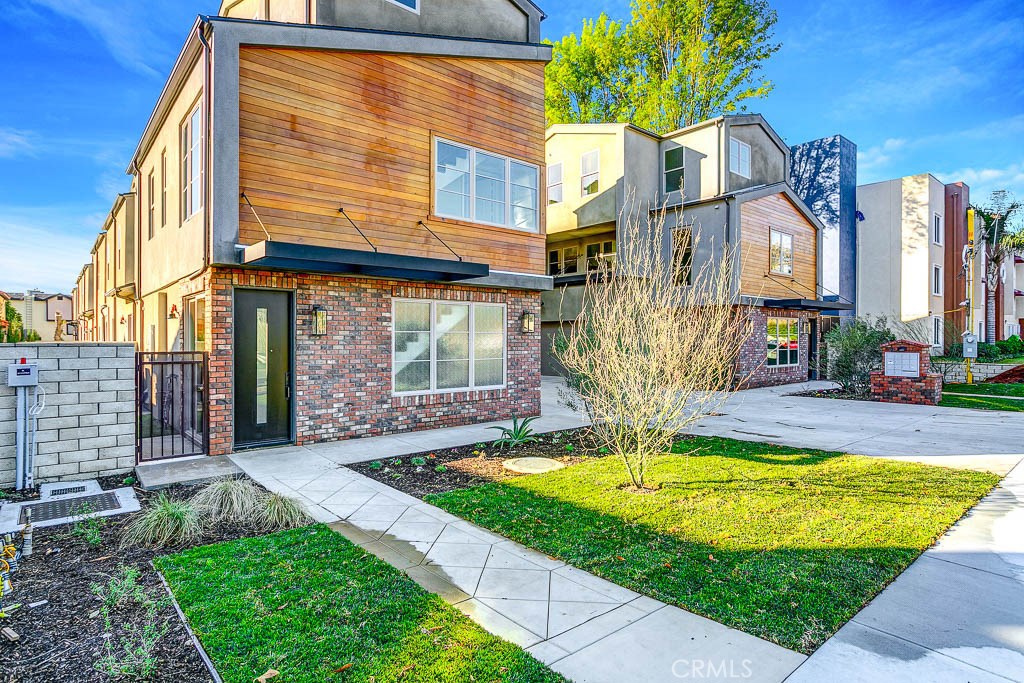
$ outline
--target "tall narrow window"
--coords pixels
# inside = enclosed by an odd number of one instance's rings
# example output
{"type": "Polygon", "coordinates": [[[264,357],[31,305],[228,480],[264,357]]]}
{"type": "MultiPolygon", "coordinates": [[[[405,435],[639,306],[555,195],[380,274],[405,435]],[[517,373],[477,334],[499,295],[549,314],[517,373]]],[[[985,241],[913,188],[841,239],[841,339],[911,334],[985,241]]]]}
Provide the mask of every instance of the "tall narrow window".
{"type": "Polygon", "coordinates": [[[674,283],[679,286],[688,286],[693,284],[692,272],[693,268],[693,249],[692,232],[690,228],[680,228],[672,231],[672,267],[674,283]]]}
{"type": "Polygon", "coordinates": [[[562,274],[575,274],[579,272],[579,246],[569,246],[562,249],[562,274]]]}
{"type": "Polygon", "coordinates": [[[798,319],[780,318],[767,318],[767,365],[771,367],[794,366],[800,364],[799,323],[798,319]]]}
{"type": "Polygon", "coordinates": [[[165,227],[167,223],[167,192],[168,188],[167,167],[167,153],[165,148],[161,153],[160,166],[160,181],[161,189],[160,212],[161,219],[160,222],[161,227],[165,227]]]}
{"type": "Polygon", "coordinates": [[[748,179],[751,177],[751,148],[749,144],[741,141],[734,138],[730,138],[730,170],[734,173],[748,179]]]}
{"type": "Polygon", "coordinates": [[[154,227],[156,224],[156,209],[155,176],[153,171],[150,171],[147,178],[148,213],[147,218],[148,218],[149,232],[151,238],[154,233],[154,227]]]}
{"type": "Polygon", "coordinates": [[[595,194],[599,191],[599,186],[600,154],[598,150],[586,153],[582,156],[581,163],[581,195],[585,197],[595,194]]]}
{"type": "Polygon", "coordinates": [[[548,269],[548,275],[555,276],[560,274],[560,249],[549,250],[548,269]]]}
{"type": "Polygon", "coordinates": [[[664,162],[664,190],[666,193],[681,192],[683,188],[685,156],[683,147],[675,147],[665,151],[663,156],[664,162]]]}
{"type": "Polygon", "coordinates": [[[944,346],[943,321],[941,317],[935,316],[933,319],[933,338],[932,345],[940,347],[944,346]]]}
{"type": "Polygon", "coordinates": [[[182,166],[181,170],[182,190],[182,223],[202,208],[202,143],[201,106],[197,105],[181,128],[182,166]]]}
{"type": "Polygon", "coordinates": [[[770,230],[770,272],[789,276],[793,275],[794,260],[793,249],[793,237],[789,234],[774,230],[770,230]]]}
{"type": "Polygon", "coordinates": [[[548,204],[554,204],[563,202],[563,164],[561,162],[547,166],[547,186],[548,204]]]}
{"type": "Polygon", "coordinates": [[[506,160],[501,157],[485,153],[477,153],[476,158],[475,171],[476,198],[475,215],[477,219],[483,222],[497,224],[505,224],[506,200],[506,160]]]}
{"type": "Polygon", "coordinates": [[[269,378],[269,331],[268,308],[256,308],[256,351],[255,358],[256,416],[255,423],[259,425],[267,424],[268,420],[269,394],[268,388],[269,378]]]}
{"type": "Polygon", "coordinates": [[[932,284],[932,294],[940,297],[943,293],[943,267],[939,265],[933,265],[932,284]]]}
{"type": "Polygon", "coordinates": [[[933,219],[933,242],[938,245],[943,245],[943,233],[942,216],[938,214],[934,214],[933,219]]]}

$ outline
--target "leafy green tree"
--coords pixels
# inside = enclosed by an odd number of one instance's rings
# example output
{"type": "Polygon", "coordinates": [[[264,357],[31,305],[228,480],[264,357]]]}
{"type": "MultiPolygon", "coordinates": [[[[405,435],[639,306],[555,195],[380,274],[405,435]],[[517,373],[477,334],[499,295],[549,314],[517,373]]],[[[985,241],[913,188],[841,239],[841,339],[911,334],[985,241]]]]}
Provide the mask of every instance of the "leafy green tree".
{"type": "Polygon", "coordinates": [[[884,318],[874,320],[866,318],[857,318],[832,329],[825,337],[825,354],[828,379],[840,384],[845,391],[857,395],[866,395],[870,393],[870,373],[883,368],[884,358],[881,346],[896,339],[884,318]]]}
{"type": "Polygon", "coordinates": [[[1012,199],[1004,189],[992,193],[988,207],[972,206],[978,219],[976,239],[984,243],[986,270],[985,275],[987,296],[986,309],[986,342],[993,345],[996,341],[996,300],[1001,270],[1008,257],[1017,252],[1024,252],[1024,229],[1019,222],[1021,203],[1012,199]]]}
{"type": "Polygon", "coordinates": [[[6,335],[6,339],[0,339],[0,341],[4,341],[14,343],[21,341],[22,319],[21,315],[11,303],[10,301],[5,301],[5,318],[9,323],[6,335]]]}
{"type": "Polygon", "coordinates": [[[596,21],[585,22],[580,38],[573,33],[554,45],[553,61],[549,67],[546,97],[549,123],[629,122],[662,133],[692,124],[720,114],[745,110],[745,101],[766,96],[774,85],[762,75],[762,64],[780,48],[772,39],[777,16],[765,0],[633,0],[631,22],[625,27],[602,14],[596,21]]]}

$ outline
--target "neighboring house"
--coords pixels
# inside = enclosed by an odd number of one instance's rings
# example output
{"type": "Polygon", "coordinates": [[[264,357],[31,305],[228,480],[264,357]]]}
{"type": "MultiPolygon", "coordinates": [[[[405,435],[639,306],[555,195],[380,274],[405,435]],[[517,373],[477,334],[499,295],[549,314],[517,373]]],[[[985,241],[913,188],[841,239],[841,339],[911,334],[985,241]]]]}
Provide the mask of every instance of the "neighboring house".
{"type": "MultiPolygon", "coordinates": [[[[856,246],[857,231],[856,204],[857,180],[857,146],[840,134],[791,146],[791,181],[795,190],[822,223],[821,242],[821,280],[819,284],[824,300],[855,304],[857,275],[856,246]]],[[[832,318],[857,315],[855,310],[833,312],[832,318]]],[[[824,330],[829,311],[821,316],[824,330]]]]}
{"type": "Polygon", "coordinates": [[[581,311],[584,282],[600,260],[614,260],[623,220],[646,220],[646,212],[667,209],[665,255],[683,258],[693,274],[728,245],[734,254],[734,297],[737,304],[752,305],[754,332],[739,361],[738,374],[743,386],[763,386],[807,380],[816,364],[819,312],[853,308],[849,303],[823,301],[819,284],[821,263],[819,232],[823,226],[790,185],[790,149],[760,115],[722,116],[661,136],[627,124],[557,125],[547,129],[548,188],[548,273],[554,276],[556,289],[542,295],[543,371],[555,375],[559,370],[552,343],[560,328],[575,321],[581,311]]]}
{"type": "Polygon", "coordinates": [[[95,325],[95,290],[94,267],[90,262],[82,268],[76,280],[76,284],[74,289],[75,295],[73,299],[74,306],[73,319],[78,323],[78,341],[97,341],[95,325]]]}
{"type": "MultiPolygon", "coordinates": [[[[72,298],[71,294],[55,293],[48,293],[38,290],[30,290],[23,293],[8,293],[7,295],[13,307],[22,317],[22,327],[25,332],[34,331],[39,335],[41,342],[54,342],[58,319],[62,320],[65,325],[73,320],[74,311],[72,298]]],[[[64,327],[65,341],[73,338],[67,336],[68,328],[64,327]]]]}
{"type": "Polygon", "coordinates": [[[538,414],[540,409],[540,336],[532,324],[540,309],[540,292],[552,286],[545,271],[544,140],[544,69],[552,49],[540,43],[541,10],[527,0],[384,0],[270,1],[224,2],[220,17],[200,18],[190,32],[128,167],[133,189],[121,205],[135,221],[109,221],[78,284],[91,280],[95,298],[78,311],[100,340],[119,334],[121,318],[142,351],[207,351],[209,356],[208,400],[211,454],[260,445],[335,440],[538,414]],[[118,248],[128,240],[136,247],[131,254],[118,248]]]}
{"type": "Polygon", "coordinates": [[[5,342],[7,339],[7,335],[9,328],[9,322],[7,319],[6,303],[11,300],[8,294],[0,290],[0,342],[5,342]]]}
{"type": "MultiPolygon", "coordinates": [[[[864,219],[858,224],[857,255],[858,270],[857,309],[860,315],[888,318],[897,333],[932,345],[934,353],[942,353],[950,343],[958,342],[966,327],[967,271],[963,259],[967,238],[967,210],[970,204],[969,187],[961,182],[946,185],[930,174],[921,174],[859,186],[857,190],[857,205],[864,219]]],[[[972,318],[980,330],[984,324],[984,258],[980,253],[976,259],[972,318]]]]}
{"type": "Polygon", "coordinates": [[[136,340],[138,314],[140,305],[136,297],[135,283],[138,277],[136,258],[137,236],[135,227],[137,219],[135,194],[118,194],[93,245],[91,262],[83,267],[76,281],[79,301],[74,313],[80,341],[98,341],[131,342],[136,340]]]}

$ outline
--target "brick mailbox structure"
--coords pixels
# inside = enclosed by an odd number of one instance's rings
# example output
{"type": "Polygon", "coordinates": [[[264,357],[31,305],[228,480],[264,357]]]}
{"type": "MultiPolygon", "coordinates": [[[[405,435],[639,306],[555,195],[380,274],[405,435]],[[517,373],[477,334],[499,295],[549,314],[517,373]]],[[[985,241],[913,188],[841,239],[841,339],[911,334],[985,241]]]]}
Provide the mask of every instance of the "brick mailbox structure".
{"type": "Polygon", "coordinates": [[[910,340],[898,340],[883,345],[884,370],[871,372],[871,391],[873,399],[882,402],[927,405],[937,405],[942,397],[943,375],[930,372],[930,345],[910,340]]]}

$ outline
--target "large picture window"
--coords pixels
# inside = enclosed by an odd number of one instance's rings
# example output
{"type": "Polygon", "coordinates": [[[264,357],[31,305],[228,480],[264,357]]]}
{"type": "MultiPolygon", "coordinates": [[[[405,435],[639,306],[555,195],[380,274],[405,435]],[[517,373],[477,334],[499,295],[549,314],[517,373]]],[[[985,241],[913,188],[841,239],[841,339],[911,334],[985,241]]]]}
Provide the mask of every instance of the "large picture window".
{"type": "Polygon", "coordinates": [[[782,318],[767,318],[767,366],[772,367],[795,366],[800,364],[799,323],[798,319],[782,318]]]}
{"type": "Polygon", "coordinates": [[[181,139],[182,161],[181,171],[182,187],[182,222],[196,213],[202,208],[202,140],[201,106],[197,106],[181,126],[181,139]]]}
{"type": "Polygon", "coordinates": [[[793,251],[793,236],[789,234],[774,230],[770,230],[770,272],[789,276],[793,275],[794,258],[793,251]]]}
{"type": "Polygon", "coordinates": [[[536,232],[539,228],[539,170],[536,166],[466,146],[438,139],[436,145],[435,188],[435,212],[442,217],[459,219],[536,232]]]}
{"type": "Polygon", "coordinates": [[[503,387],[505,383],[506,314],[504,305],[416,300],[396,300],[394,304],[393,365],[393,386],[395,394],[426,393],[503,387]]]}

